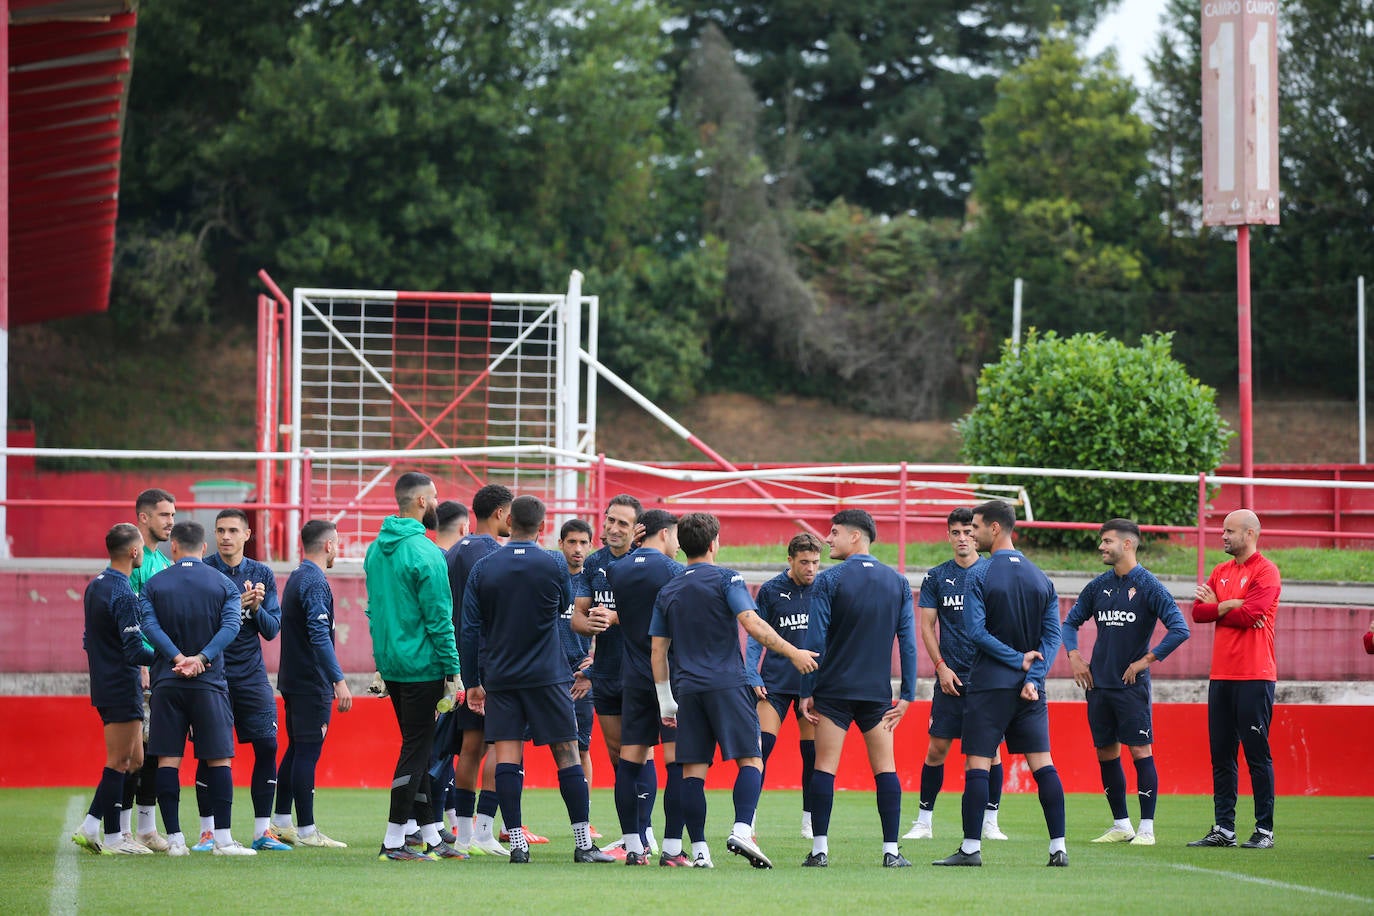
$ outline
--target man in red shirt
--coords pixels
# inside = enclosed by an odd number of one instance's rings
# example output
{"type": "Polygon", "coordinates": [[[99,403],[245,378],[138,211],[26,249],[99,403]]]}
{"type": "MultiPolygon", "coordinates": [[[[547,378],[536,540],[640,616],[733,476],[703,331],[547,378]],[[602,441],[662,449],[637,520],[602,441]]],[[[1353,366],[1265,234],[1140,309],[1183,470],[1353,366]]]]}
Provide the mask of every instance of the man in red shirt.
{"type": "Polygon", "coordinates": [[[1216,623],[1208,696],[1208,721],[1213,775],[1215,824],[1206,836],[1187,845],[1197,847],[1236,847],[1235,820],[1238,778],[1237,745],[1244,749],[1253,787],[1256,829],[1241,848],[1264,849],[1273,848],[1274,779],[1269,737],[1277,674],[1274,641],[1276,614],[1282,582],[1277,567],[1258,552],[1259,521],[1254,512],[1242,508],[1226,516],[1222,536],[1223,549],[1233,558],[1216,566],[1205,584],[1197,586],[1192,615],[1196,623],[1216,623]]]}

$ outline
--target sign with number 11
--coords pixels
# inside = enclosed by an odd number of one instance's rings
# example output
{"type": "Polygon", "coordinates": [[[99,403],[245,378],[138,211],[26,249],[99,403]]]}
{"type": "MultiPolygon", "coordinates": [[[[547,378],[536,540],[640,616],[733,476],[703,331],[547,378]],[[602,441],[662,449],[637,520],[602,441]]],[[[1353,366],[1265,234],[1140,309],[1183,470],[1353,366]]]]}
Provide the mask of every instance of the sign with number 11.
{"type": "Polygon", "coordinates": [[[1205,0],[1202,11],[1203,222],[1207,225],[1278,224],[1278,173],[1277,0],[1205,0]]]}

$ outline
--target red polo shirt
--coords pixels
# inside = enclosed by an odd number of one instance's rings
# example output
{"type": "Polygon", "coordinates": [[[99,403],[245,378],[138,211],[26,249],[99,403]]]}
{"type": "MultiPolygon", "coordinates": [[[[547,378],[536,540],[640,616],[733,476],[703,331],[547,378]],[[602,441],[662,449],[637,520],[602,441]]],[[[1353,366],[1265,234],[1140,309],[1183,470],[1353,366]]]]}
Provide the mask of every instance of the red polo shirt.
{"type": "Polygon", "coordinates": [[[1277,680],[1274,640],[1276,613],[1281,590],[1281,578],[1277,567],[1257,551],[1241,564],[1233,559],[1217,565],[1206,582],[1219,599],[1217,603],[1195,602],[1192,612],[1193,620],[1200,623],[1216,622],[1210,678],[1216,680],[1277,680]],[[1239,598],[1245,603],[1218,618],[1218,603],[1239,598]]]}

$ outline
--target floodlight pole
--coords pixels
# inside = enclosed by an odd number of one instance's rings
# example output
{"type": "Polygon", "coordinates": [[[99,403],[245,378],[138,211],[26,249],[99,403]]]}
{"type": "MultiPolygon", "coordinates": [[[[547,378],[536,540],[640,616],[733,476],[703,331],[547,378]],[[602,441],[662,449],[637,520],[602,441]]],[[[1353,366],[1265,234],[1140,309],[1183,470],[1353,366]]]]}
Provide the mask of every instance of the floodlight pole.
{"type": "MultiPolygon", "coordinates": [[[[1241,476],[1247,478],[1253,477],[1252,367],[1251,362],[1251,309],[1249,224],[1240,224],[1237,233],[1238,353],[1238,374],[1241,463],[1241,476]]],[[[1254,510],[1254,485],[1244,484],[1242,490],[1242,506],[1254,510]]]]}
{"type": "MultiPolygon", "coordinates": [[[[0,0],[0,430],[5,437],[3,444],[7,449],[9,442],[9,285],[10,275],[9,254],[10,244],[9,221],[9,145],[10,135],[9,98],[9,41],[8,30],[10,7],[8,0],[0,0]]],[[[7,519],[8,480],[7,475],[8,455],[0,452],[0,558],[8,558],[10,553],[7,519]]]]}

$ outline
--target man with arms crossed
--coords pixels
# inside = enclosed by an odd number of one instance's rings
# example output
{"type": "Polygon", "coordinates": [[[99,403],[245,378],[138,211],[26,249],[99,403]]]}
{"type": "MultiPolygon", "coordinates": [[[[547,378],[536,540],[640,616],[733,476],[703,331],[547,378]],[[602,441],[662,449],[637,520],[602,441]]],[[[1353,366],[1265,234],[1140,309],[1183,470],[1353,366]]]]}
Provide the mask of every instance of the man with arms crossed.
{"type": "Polygon", "coordinates": [[[896,772],[893,744],[895,730],[915,696],[917,657],[914,615],[909,581],[870,554],[870,544],[876,540],[876,525],[867,511],[847,508],[833,515],[827,540],[831,558],[844,561],[818,574],[811,599],[807,646],[821,655],[819,673],[801,678],[802,712],[816,727],[816,767],[811,789],[814,835],[812,852],[802,863],[804,867],[828,867],[828,830],[834,798],[834,782],[849,724],[857,724],[864,738],[874,780],[882,833],[883,867],[910,867],[899,851],[901,788],[896,772]],[[891,649],[894,638],[899,646],[901,686],[898,702],[892,704],[891,649]]]}
{"type": "Polygon", "coordinates": [[[1198,586],[1192,614],[1195,623],[1215,624],[1208,698],[1208,723],[1213,776],[1215,824],[1208,834],[1188,846],[1227,847],[1236,846],[1235,815],[1238,787],[1237,744],[1244,749],[1253,787],[1256,828],[1241,848],[1273,849],[1274,776],[1269,740],[1276,681],[1275,626],[1282,581],[1277,567],[1257,550],[1261,524],[1254,512],[1243,508],[1226,516],[1222,536],[1223,548],[1232,558],[1214,567],[1206,583],[1198,586]]]}
{"type": "Polygon", "coordinates": [[[1129,842],[1133,845],[1154,845],[1154,819],[1159,781],[1152,753],[1152,725],[1150,665],[1164,659],[1190,636],[1187,624],[1170,592],[1135,558],[1141,532],[1136,522],[1118,517],[1105,522],[1100,530],[1099,554],[1112,569],[1099,575],[1084,588],[1062,627],[1063,642],[1072,667],[1075,683],[1086,691],[1088,721],[1114,823],[1095,843],[1129,842]],[[1131,828],[1126,801],[1126,781],[1121,759],[1121,745],[1129,747],[1136,773],[1141,816],[1138,831],[1131,828]],[[1089,664],[1078,650],[1078,627],[1093,619],[1096,636],[1089,664]],[[1168,632],[1152,650],[1148,644],[1158,621],[1164,624],[1168,632]]]}
{"type": "Polygon", "coordinates": [[[377,539],[368,548],[364,562],[368,600],[367,613],[375,663],[386,684],[402,740],[393,777],[388,818],[378,860],[387,861],[432,861],[439,858],[465,858],[441,840],[429,801],[430,780],[427,768],[433,745],[436,704],[444,694],[446,678],[457,677],[460,670],[454,634],[448,574],[443,554],[425,534],[437,527],[437,490],[428,475],[408,471],[398,478],[394,488],[399,513],[385,518],[377,539]],[[405,823],[412,817],[419,827],[426,851],[418,852],[405,845],[405,823]]]}
{"type": "Polygon", "coordinates": [[[664,723],[677,728],[677,758],[684,768],[681,805],[692,842],[693,867],[713,867],[705,832],[707,809],[704,782],[718,744],[723,759],[736,761],[738,769],[733,791],[734,825],[725,845],[730,852],[745,857],[755,868],[772,868],[771,862],[752,840],[751,829],[762,785],[762,762],[758,717],[739,646],[739,626],[769,650],[786,656],[800,673],[815,671],[814,653],[792,646],[759,618],[741,574],[713,564],[719,548],[719,522],[712,514],[692,512],[678,520],[679,540],[688,560],[688,569],[660,589],[650,625],[655,686],[664,723]]]}
{"type": "MultiPolygon", "coordinates": [[[[569,693],[573,697],[578,733],[579,755],[589,786],[593,784],[590,740],[594,717],[591,682],[585,671],[591,664],[591,638],[573,631],[571,625],[575,610],[575,601],[567,606],[559,621],[559,631],[565,655],[573,675],[573,683],[569,693]]],[[[590,552],[593,533],[591,525],[581,519],[571,519],[562,525],[558,545],[574,581],[579,577],[590,552]]],[[[593,839],[597,838],[593,827],[593,839]]]]}
{"type": "MultiPolygon", "coordinates": [[[[754,690],[761,731],[764,777],[783,720],[791,707],[797,719],[802,770],[802,837],[812,838],[810,787],[816,757],[814,725],[800,713],[800,676],[785,655],[767,653],[759,642],[750,637],[746,645],[746,672],[754,690]]],[[[788,569],[764,583],[757,593],[758,615],[792,646],[804,647],[807,636],[810,589],[820,569],[821,540],[808,531],[793,536],[788,546],[788,569]]]]}
{"type": "MultiPolygon", "coordinates": [[[[260,851],[289,851],[290,846],[282,842],[271,829],[270,819],[277,782],[277,702],[268,678],[259,637],[271,641],[280,630],[281,610],[271,567],[243,555],[251,533],[245,511],[229,507],[218,513],[215,522],[216,552],[206,558],[206,564],[227,576],[241,592],[242,610],[241,629],[223,653],[237,740],[253,745],[254,761],[251,778],[251,797],[254,810],[253,849],[260,851]]],[[[204,787],[206,767],[202,761],[197,770],[197,799],[201,817],[201,841],[192,851],[206,851],[213,847],[213,823],[208,792],[204,787]]]]}
{"type": "Polygon", "coordinates": [[[168,838],[168,855],[189,855],[179,823],[179,770],[188,732],[193,733],[196,758],[208,762],[207,782],[213,807],[215,855],[256,855],[256,851],[235,842],[230,832],[233,792],[230,759],[234,756],[233,723],[223,653],[241,628],[242,597],[231,581],[201,560],[205,547],[205,529],[194,521],[175,524],[171,533],[173,565],[145,584],[140,598],[145,634],[158,653],[151,670],[153,689],[149,751],[158,757],[157,796],[168,838]]]}
{"type": "Polygon", "coordinates": [[[340,714],[350,711],[353,699],[335,652],[335,611],[332,592],[324,571],[332,567],[338,552],[338,532],[333,522],[314,519],[303,526],[300,539],[303,560],[288,579],[282,594],[281,645],[278,688],[284,699],[288,745],[280,767],[273,824],[282,841],[305,847],[345,848],[347,844],[330,838],[318,829],[313,808],[316,770],[331,717],[331,701],[336,701],[340,714]],[[300,825],[293,825],[291,814],[293,801],[300,825]]]}
{"type": "MultiPolygon", "coordinates": [[[[975,649],[967,634],[964,605],[967,571],[981,560],[973,535],[972,510],[962,507],[954,509],[947,518],[947,532],[954,554],[953,558],[929,570],[922,584],[919,597],[921,640],[935,667],[936,679],[933,691],[929,730],[930,739],[921,775],[918,818],[904,839],[933,839],[933,810],[944,779],[944,764],[954,739],[962,736],[966,684],[975,649]]],[[[982,839],[1007,840],[997,823],[1004,777],[999,748],[989,772],[989,799],[984,815],[982,839]]]]}
{"type": "Polygon", "coordinates": [[[105,766],[85,820],[71,838],[78,846],[97,854],[151,854],[150,850],[121,829],[120,812],[126,775],[137,771],[142,762],[143,702],[140,667],[154,662],[154,652],[143,642],[138,600],[128,583],[128,576],[142,561],[143,545],[139,528],[123,522],[112,527],[104,539],[110,565],[89,583],[84,594],[85,629],[82,643],[88,658],[91,700],[103,723],[106,754],[105,766]]]}
{"type": "Polygon", "coordinates": [[[536,543],[545,523],[545,506],[537,497],[519,496],[511,504],[511,541],[480,560],[471,570],[464,593],[462,654],[468,661],[468,701],[476,712],[486,714],[485,735],[494,744],[496,789],[510,840],[509,862],[522,865],[530,861],[529,846],[524,837],[521,815],[523,745],[527,730],[536,744],[549,746],[558,769],[559,786],[574,834],[574,863],[599,863],[615,861],[591,844],[589,824],[589,788],[578,756],[575,713],[570,692],[571,679],[557,633],[559,619],[573,597],[571,579],[561,553],[545,551],[536,543]]]}
{"type": "Polygon", "coordinates": [[[1067,867],[1064,791],[1050,752],[1048,713],[1044,684],[1050,661],[1061,644],[1057,591],[1046,575],[1011,545],[1015,513],[1009,504],[994,500],[974,508],[973,531],[978,550],[993,553],[986,563],[976,564],[967,576],[965,606],[970,637],[977,648],[968,678],[962,743],[967,759],[962,809],[964,840],[952,855],[932,864],[948,866],[981,866],[981,830],[988,793],[988,770],[1004,736],[1009,753],[1023,754],[1037,784],[1050,839],[1048,867],[1067,867]]]}

